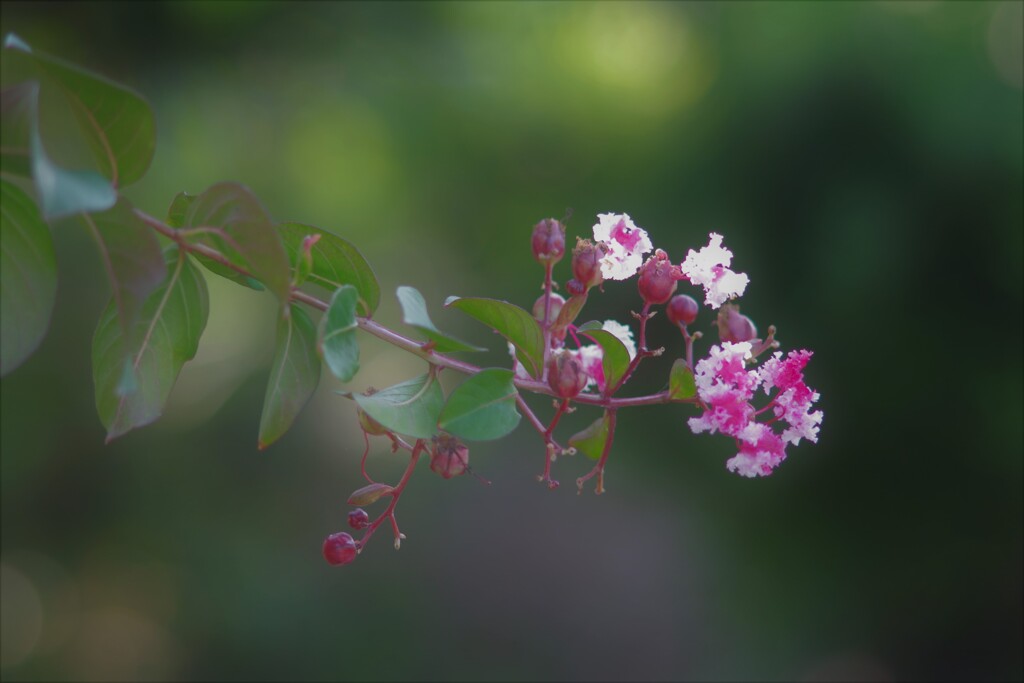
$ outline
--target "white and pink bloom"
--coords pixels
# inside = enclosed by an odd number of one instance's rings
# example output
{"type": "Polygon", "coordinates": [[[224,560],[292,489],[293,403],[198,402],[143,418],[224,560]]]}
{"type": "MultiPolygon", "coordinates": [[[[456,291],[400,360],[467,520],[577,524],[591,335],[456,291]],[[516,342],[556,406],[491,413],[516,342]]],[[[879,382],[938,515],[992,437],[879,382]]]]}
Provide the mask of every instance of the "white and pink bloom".
{"type": "Polygon", "coordinates": [[[747,370],[746,361],[751,358],[751,344],[723,342],[721,346],[713,346],[708,357],[696,363],[695,379],[699,397],[706,407],[703,414],[687,421],[693,433],[720,432],[735,438],[739,452],[727,462],[728,469],[746,477],[767,476],[785,459],[785,444],[797,445],[803,437],[815,443],[823,416],[821,411],[811,411],[811,405],[819,400],[819,394],[804,384],[803,369],[812,355],[809,350],[791,351],[784,360],[778,351],[758,369],[747,370]],[[770,396],[773,388],[776,392],[764,407],[757,409],[752,402],[759,387],[770,396]],[[758,417],[768,412],[769,407],[773,413],[771,419],[758,422],[758,417]],[[773,427],[781,420],[788,426],[778,434],[773,427]]]}
{"type": "Polygon", "coordinates": [[[722,236],[711,232],[709,244],[698,251],[690,250],[680,267],[682,273],[692,284],[702,286],[706,294],[705,303],[715,309],[730,299],[742,295],[750,279],[743,273],[736,273],[729,269],[733,255],[731,251],[722,246],[722,236]]]}
{"type": "Polygon", "coordinates": [[[646,231],[636,226],[628,214],[598,214],[599,222],[593,226],[594,239],[608,247],[601,261],[601,272],[605,280],[622,280],[630,278],[637,273],[643,261],[643,256],[654,249],[646,231]]]}

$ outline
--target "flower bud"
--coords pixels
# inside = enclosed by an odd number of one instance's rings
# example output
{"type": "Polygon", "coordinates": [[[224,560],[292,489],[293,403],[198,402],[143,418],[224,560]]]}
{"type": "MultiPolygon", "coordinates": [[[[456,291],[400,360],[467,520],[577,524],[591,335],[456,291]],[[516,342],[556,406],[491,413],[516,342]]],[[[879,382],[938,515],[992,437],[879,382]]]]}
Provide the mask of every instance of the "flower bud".
{"type": "Polygon", "coordinates": [[[358,553],[358,549],[354,540],[350,534],[342,532],[332,534],[325,539],[322,548],[322,552],[325,559],[330,565],[343,565],[351,563],[356,557],[358,553]]]}
{"type": "Polygon", "coordinates": [[[566,284],[566,291],[572,296],[579,296],[585,293],[586,289],[581,282],[574,278],[569,280],[566,284]]]}
{"type": "Polygon", "coordinates": [[[669,302],[666,310],[669,319],[676,324],[691,325],[695,320],[699,310],[699,306],[696,300],[689,296],[685,295],[675,295],[669,302]]]}
{"type": "Polygon", "coordinates": [[[430,450],[430,469],[446,479],[463,474],[468,469],[469,451],[467,446],[454,437],[443,433],[433,438],[430,450]]]}
{"type": "Polygon", "coordinates": [[[561,260],[565,251],[565,227],[559,220],[549,218],[541,221],[535,225],[532,234],[531,245],[534,258],[541,264],[554,264],[561,260]]]}
{"type": "Polygon", "coordinates": [[[677,288],[677,283],[673,273],[673,267],[666,253],[659,248],[641,267],[638,282],[638,290],[646,304],[662,304],[668,301],[677,288]]]}
{"type": "MultiPolygon", "coordinates": [[[[563,297],[556,293],[551,293],[550,298],[549,322],[555,321],[565,302],[563,297]]],[[[533,317],[539,322],[543,323],[545,311],[544,295],[541,295],[535,302],[532,309],[533,317]]]]}
{"type": "Polygon", "coordinates": [[[602,283],[603,279],[601,268],[601,260],[604,255],[603,245],[597,245],[588,240],[577,238],[577,246],[573,249],[572,268],[575,279],[586,289],[593,287],[602,283]]]}
{"type": "Polygon", "coordinates": [[[547,367],[547,374],[548,384],[556,396],[565,399],[571,399],[578,395],[588,383],[588,377],[580,360],[572,352],[562,350],[552,354],[547,367]]]}
{"type": "Polygon", "coordinates": [[[755,325],[748,317],[739,313],[739,306],[732,304],[726,304],[720,309],[717,322],[720,340],[735,343],[751,341],[757,337],[757,331],[755,325]]]}

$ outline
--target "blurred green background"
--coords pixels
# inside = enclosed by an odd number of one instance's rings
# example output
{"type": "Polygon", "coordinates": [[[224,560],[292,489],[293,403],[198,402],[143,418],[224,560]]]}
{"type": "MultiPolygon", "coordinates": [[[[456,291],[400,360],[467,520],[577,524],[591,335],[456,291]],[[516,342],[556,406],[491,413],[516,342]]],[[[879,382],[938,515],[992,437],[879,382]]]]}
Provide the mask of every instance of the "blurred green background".
{"type": "MultiPolygon", "coordinates": [[[[400,327],[394,288],[405,283],[423,291],[441,328],[493,349],[480,363],[507,364],[502,342],[440,304],[450,294],[499,297],[529,306],[543,275],[528,253],[529,229],[540,218],[572,212],[568,234],[587,236],[598,212],[628,212],[676,262],[718,230],[752,282],[741,304],[762,330],[774,322],[784,347],[815,350],[807,375],[826,414],[819,444],[801,444],[771,478],[748,481],[725,471],[731,441],[688,433],[685,406],[623,411],[604,496],[576,495],[571,482],[591,465],[579,455],[555,464],[564,486],[552,494],[533,481],[543,466],[540,442],[524,423],[508,440],[473,446],[472,463],[493,485],[417,471],[397,511],[408,540],[397,554],[383,533],[352,566],[331,568],[319,556],[322,537],[345,528],[346,495],[358,486],[361,445],[351,404],[332,391],[388,385],[424,371],[422,362],[366,337],[361,372],[348,388],[328,378],[290,433],[265,453],[254,448],[275,325],[272,299],[209,276],[212,315],[197,358],[183,372],[164,419],[107,445],[93,406],[89,340],[109,290],[88,235],[71,222],[54,225],[61,284],[50,333],[36,355],[2,382],[2,672],[4,680],[406,680],[843,680],[1022,679],[1022,108],[1022,7],[1021,2],[753,3],[21,3],[4,0],[1,31],[136,88],[155,105],[160,142],[150,173],[126,194],[142,208],[161,216],[174,195],[229,178],[250,185],[275,217],[326,227],[354,241],[373,265],[386,294],[377,319],[400,327]]],[[[633,283],[611,283],[580,319],[626,318],[638,302],[633,283]]],[[[398,480],[403,460],[376,442],[369,464],[378,479],[398,480]]],[[[638,392],[661,388],[672,358],[647,363],[631,386],[638,392]]],[[[678,338],[660,317],[650,325],[652,342],[679,354],[678,338]]],[[[565,420],[565,435],[597,416],[583,408],[565,420]]],[[[697,323],[717,339],[706,310],[697,323]]]]}

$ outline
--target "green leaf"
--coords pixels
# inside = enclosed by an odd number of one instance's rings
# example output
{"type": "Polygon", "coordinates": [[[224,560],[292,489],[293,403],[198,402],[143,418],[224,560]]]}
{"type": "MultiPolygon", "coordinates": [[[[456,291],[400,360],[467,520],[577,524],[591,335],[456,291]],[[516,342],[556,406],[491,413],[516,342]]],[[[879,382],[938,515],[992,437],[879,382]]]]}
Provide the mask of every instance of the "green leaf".
{"type": "Polygon", "coordinates": [[[671,368],[669,386],[669,395],[671,399],[682,400],[692,398],[697,395],[697,390],[693,373],[687,365],[685,359],[677,359],[671,368]]]}
{"type": "Polygon", "coordinates": [[[32,177],[30,157],[30,145],[32,126],[32,118],[35,114],[35,94],[39,85],[33,82],[25,82],[12,86],[3,88],[0,92],[0,169],[6,174],[16,175],[28,178],[32,177]]]}
{"type": "Polygon", "coordinates": [[[135,321],[146,300],[167,277],[165,258],[151,229],[136,216],[130,204],[122,198],[112,209],[101,213],[81,214],[81,219],[96,241],[108,279],[122,332],[125,369],[123,389],[128,392],[135,382],[130,356],[135,344],[131,337],[135,321]]]}
{"type": "Polygon", "coordinates": [[[291,426],[316,389],[320,374],[320,362],[316,351],[317,329],[306,312],[295,304],[283,309],[278,323],[275,354],[265,395],[259,431],[258,447],[263,450],[281,437],[291,426]]]}
{"type": "Polygon", "coordinates": [[[589,289],[581,294],[571,296],[564,303],[559,313],[552,326],[552,330],[562,330],[575,321],[581,311],[587,300],[589,289]]]}
{"type": "Polygon", "coordinates": [[[320,322],[318,340],[318,350],[321,357],[334,375],[344,382],[350,382],[359,369],[359,348],[356,336],[358,325],[356,319],[356,307],[359,295],[352,285],[344,285],[335,291],[328,309],[322,317],[320,322]]]}
{"type": "MultiPolygon", "coordinates": [[[[288,259],[280,237],[269,215],[251,191],[237,183],[226,182],[216,184],[194,197],[175,197],[168,214],[184,230],[193,230],[187,236],[190,241],[215,248],[233,264],[243,269],[273,292],[283,304],[289,300],[291,288],[291,277],[288,259]]],[[[201,259],[202,264],[218,274],[239,282],[238,273],[221,264],[213,266],[208,259],[201,259]]]]}
{"type": "MultiPolygon", "coordinates": [[[[250,288],[256,291],[263,291],[267,289],[257,280],[230,268],[201,254],[192,254],[194,258],[207,269],[214,273],[243,286],[250,288]]],[[[184,226],[189,208],[198,195],[191,195],[185,192],[181,192],[173,199],[168,211],[166,222],[169,227],[180,228],[184,226]]]]}
{"type": "Polygon", "coordinates": [[[609,423],[607,411],[603,416],[583,430],[569,438],[569,445],[590,458],[596,460],[600,459],[608,439],[609,423]]]}
{"type": "Polygon", "coordinates": [[[609,391],[616,387],[619,381],[625,373],[630,363],[630,356],[625,346],[615,335],[601,328],[601,322],[591,321],[577,328],[577,332],[585,335],[594,340],[603,350],[602,366],[605,378],[605,386],[609,391]]]}
{"type": "Polygon", "coordinates": [[[484,298],[469,298],[449,297],[444,305],[455,307],[495,330],[515,346],[518,360],[533,377],[540,377],[543,365],[543,335],[539,325],[530,313],[519,307],[504,301],[484,298]]]}
{"type": "Polygon", "coordinates": [[[346,283],[354,286],[359,294],[363,315],[371,316],[376,310],[380,300],[380,288],[372,268],[354,245],[329,231],[297,223],[288,222],[279,225],[278,229],[293,266],[298,263],[303,237],[318,233],[322,237],[312,246],[313,266],[308,281],[332,292],[346,283]]]}
{"type": "Polygon", "coordinates": [[[438,426],[443,430],[467,440],[489,440],[501,438],[515,429],[521,418],[516,409],[516,398],[518,394],[513,382],[513,371],[505,369],[494,368],[484,370],[468,378],[452,392],[439,417],[438,426]]]}
{"type": "Polygon", "coordinates": [[[0,376],[8,374],[28,358],[41,342],[47,331],[55,300],[57,281],[54,250],[49,229],[43,221],[35,204],[27,194],[6,180],[0,180],[0,284],[0,376]]]}
{"type": "Polygon", "coordinates": [[[419,291],[412,287],[406,286],[399,286],[396,293],[403,311],[403,322],[420,330],[430,341],[434,342],[434,348],[439,352],[443,353],[463,351],[485,351],[486,349],[468,344],[444,333],[437,329],[431,320],[427,311],[425,300],[419,291]]]}
{"type": "Polygon", "coordinates": [[[208,294],[202,274],[175,245],[163,252],[168,273],[166,279],[146,300],[127,337],[123,334],[115,302],[111,300],[101,315],[93,340],[92,356],[96,406],[101,420],[108,432],[107,442],[134,428],[148,424],[159,417],[182,366],[195,355],[208,315],[208,294]],[[130,364],[137,382],[137,390],[129,393],[124,391],[123,343],[130,339],[130,364]]]}
{"type": "Polygon", "coordinates": [[[25,89],[16,94],[14,100],[10,103],[14,111],[4,113],[4,117],[13,116],[16,122],[9,126],[5,125],[6,133],[12,125],[15,130],[26,125],[28,133],[27,145],[29,165],[44,217],[55,218],[81,212],[103,211],[112,207],[117,202],[117,192],[108,180],[94,170],[67,170],[52,162],[46,153],[39,130],[39,83],[32,82],[25,85],[25,89]],[[18,123],[22,116],[28,123],[18,123]]]}
{"type": "Polygon", "coordinates": [[[444,404],[444,396],[439,382],[433,374],[429,373],[401,383],[367,396],[358,394],[353,397],[361,408],[371,417],[388,430],[418,438],[428,438],[437,434],[437,421],[444,404]]]}
{"type": "Polygon", "coordinates": [[[114,83],[103,77],[43,53],[32,50],[13,34],[7,37],[4,46],[9,55],[30,60],[36,73],[46,80],[44,87],[55,85],[69,102],[81,131],[88,143],[100,173],[108,179],[114,187],[126,186],[140,179],[148,168],[154,155],[156,140],[155,117],[149,103],[138,94],[124,86],[114,83]]]}

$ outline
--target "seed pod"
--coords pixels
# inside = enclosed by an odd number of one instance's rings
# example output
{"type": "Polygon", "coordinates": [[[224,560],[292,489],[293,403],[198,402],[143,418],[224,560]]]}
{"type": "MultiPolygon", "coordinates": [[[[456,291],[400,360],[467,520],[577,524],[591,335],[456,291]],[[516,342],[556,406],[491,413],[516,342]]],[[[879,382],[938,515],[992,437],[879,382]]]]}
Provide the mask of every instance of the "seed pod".
{"type": "Polygon", "coordinates": [[[559,220],[549,218],[541,221],[535,225],[531,239],[531,247],[534,258],[541,264],[554,264],[561,260],[565,251],[565,227],[559,220]]]}
{"type": "Polygon", "coordinates": [[[433,438],[430,450],[430,469],[444,478],[447,479],[464,474],[468,467],[469,455],[469,448],[457,439],[447,434],[443,433],[433,438]]]}

